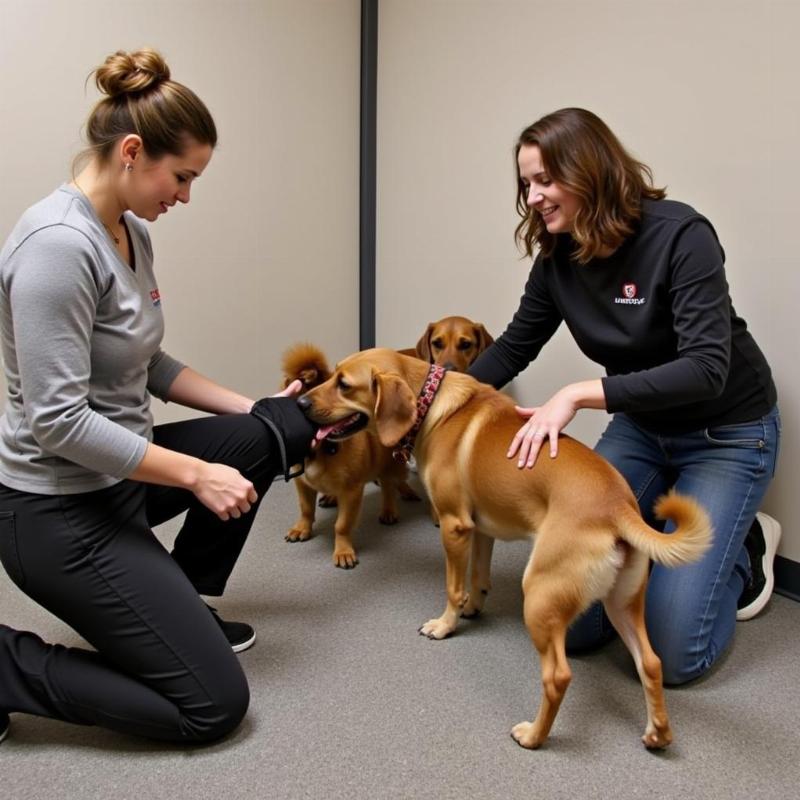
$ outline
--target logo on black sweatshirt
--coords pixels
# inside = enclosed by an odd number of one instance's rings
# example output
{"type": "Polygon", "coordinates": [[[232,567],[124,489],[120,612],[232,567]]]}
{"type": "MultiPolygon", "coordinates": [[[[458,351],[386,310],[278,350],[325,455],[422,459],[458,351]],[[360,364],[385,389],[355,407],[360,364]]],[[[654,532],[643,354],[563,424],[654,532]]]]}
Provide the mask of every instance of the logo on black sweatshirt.
{"type": "Polygon", "coordinates": [[[637,305],[641,305],[646,302],[646,298],[642,297],[642,298],[637,297],[638,289],[635,283],[625,283],[622,287],[622,296],[614,299],[615,304],[637,305]]]}

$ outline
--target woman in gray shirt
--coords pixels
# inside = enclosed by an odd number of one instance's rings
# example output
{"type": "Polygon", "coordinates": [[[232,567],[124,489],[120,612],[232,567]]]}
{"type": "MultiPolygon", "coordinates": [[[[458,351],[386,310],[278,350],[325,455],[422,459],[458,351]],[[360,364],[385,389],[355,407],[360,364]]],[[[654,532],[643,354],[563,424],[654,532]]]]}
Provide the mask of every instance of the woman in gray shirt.
{"type": "Polygon", "coordinates": [[[189,203],[192,184],[209,163],[218,135],[207,107],[190,89],[170,79],[168,66],[154,50],[112,54],[94,74],[98,88],[107,95],[95,107],[87,121],[88,159],[76,178],[27,210],[0,251],[0,310],[3,355],[8,391],[0,428],[0,561],[18,588],[77,630],[98,652],[47,644],[34,634],[0,625],[0,740],[7,734],[10,712],[21,711],[173,741],[210,741],[238,726],[248,706],[248,684],[234,654],[255,642],[251,626],[222,620],[198,596],[222,594],[250,528],[261,498],[275,476],[303,458],[314,432],[292,398],[297,387],[258,403],[208,380],[162,351],[163,319],[150,242],[143,219],[152,223],[177,203],[189,203]],[[154,427],[150,395],[210,413],[211,417],[154,427]],[[166,553],[150,528],[184,511],[188,513],[171,554],[166,553]]]}

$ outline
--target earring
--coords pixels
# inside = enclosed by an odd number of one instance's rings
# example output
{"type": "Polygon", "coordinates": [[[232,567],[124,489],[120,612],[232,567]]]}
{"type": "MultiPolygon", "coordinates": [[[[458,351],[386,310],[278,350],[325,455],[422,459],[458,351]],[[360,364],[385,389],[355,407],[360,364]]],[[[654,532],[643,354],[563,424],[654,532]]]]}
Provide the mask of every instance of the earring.
{"type": "Polygon", "coordinates": [[[133,171],[133,165],[130,163],[126,163],[125,165],[125,169],[128,173],[129,172],[133,171]]]}

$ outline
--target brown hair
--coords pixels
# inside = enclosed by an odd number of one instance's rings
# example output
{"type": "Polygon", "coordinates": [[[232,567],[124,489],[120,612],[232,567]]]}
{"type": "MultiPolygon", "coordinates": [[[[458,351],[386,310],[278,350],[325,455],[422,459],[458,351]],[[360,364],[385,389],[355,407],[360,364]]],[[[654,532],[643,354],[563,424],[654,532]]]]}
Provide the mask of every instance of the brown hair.
{"type": "Polygon", "coordinates": [[[170,69],[158,52],[147,47],[130,53],[119,51],[107,57],[102,65],[92,72],[97,89],[107,96],[96,104],[87,120],[86,131],[89,146],[75,161],[95,154],[103,162],[109,158],[115,142],[123,136],[133,133],[141,137],[144,150],[149,158],[156,159],[168,154],[179,155],[184,151],[188,136],[200,143],[216,147],[217,131],[209,110],[196,94],[185,86],[170,79],[170,69]]]}
{"type": "Polygon", "coordinates": [[[517,211],[522,220],[515,230],[515,240],[530,257],[536,244],[544,255],[551,254],[556,242],[556,236],[548,232],[540,215],[526,205],[527,190],[520,177],[517,159],[522,146],[533,145],[539,147],[543,166],[549,178],[581,198],[580,207],[574,222],[573,237],[577,244],[574,256],[579,263],[585,264],[606,248],[617,249],[634,230],[640,216],[643,198],[662,199],[666,196],[665,189],[653,187],[651,168],[632,157],[605,123],[591,112],[578,108],[565,108],[545,116],[522,131],[514,151],[517,180],[517,211]]]}

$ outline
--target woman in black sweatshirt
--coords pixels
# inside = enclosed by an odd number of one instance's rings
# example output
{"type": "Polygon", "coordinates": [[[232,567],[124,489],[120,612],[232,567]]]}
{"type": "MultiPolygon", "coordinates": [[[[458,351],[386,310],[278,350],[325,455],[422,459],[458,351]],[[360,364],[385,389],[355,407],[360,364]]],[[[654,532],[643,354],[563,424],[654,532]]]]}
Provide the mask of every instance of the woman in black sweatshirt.
{"type": "MultiPolygon", "coordinates": [[[[538,251],[517,312],[503,334],[471,367],[470,374],[499,388],[525,369],[564,320],[583,353],[606,369],[606,377],[567,385],[539,407],[519,409],[524,422],[508,449],[521,468],[531,468],[545,442],[550,457],[557,457],[558,435],[581,408],[604,409],[613,416],[596,449],[626,477],[651,525],[654,500],[672,487],[696,498],[707,508],[715,528],[714,546],[700,563],[674,570],[654,565],[647,593],[647,625],[652,642],[663,663],[665,682],[683,683],[705,672],[730,642],[737,619],[753,617],[766,604],[772,589],[772,564],[781,531],[778,523],[757,510],[775,470],[780,430],[776,391],[767,361],[731,303],[724,268],[724,253],[710,222],[686,204],[666,199],[664,190],[653,186],[650,168],[632,158],[601,119],[584,109],[568,108],[549,114],[523,131],[517,144],[517,209],[522,218],[515,235],[528,256],[538,251]]],[[[605,641],[613,632],[599,605],[573,625],[568,642],[574,651],[605,641]]]]}

